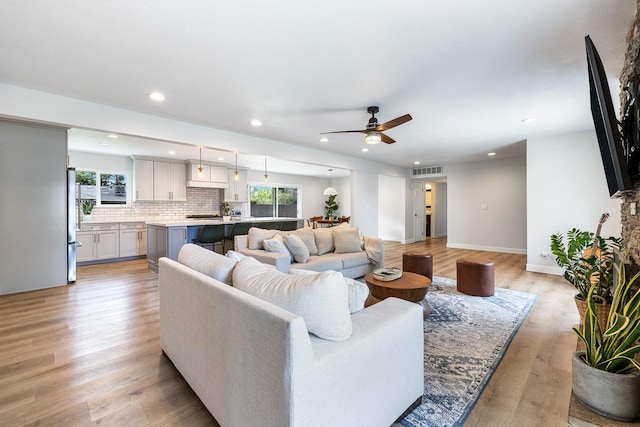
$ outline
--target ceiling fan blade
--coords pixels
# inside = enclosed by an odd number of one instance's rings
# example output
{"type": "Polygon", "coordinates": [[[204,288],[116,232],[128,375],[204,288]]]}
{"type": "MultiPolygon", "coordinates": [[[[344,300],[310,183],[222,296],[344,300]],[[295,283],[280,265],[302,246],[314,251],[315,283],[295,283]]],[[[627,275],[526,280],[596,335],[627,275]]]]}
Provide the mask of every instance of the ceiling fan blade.
{"type": "Polygon", "coordinates": [[[380,134],[381,136],[382,142],[389,144],[395,143],[395,140],[388,136],[382,133],[380,134]]]}
{"type": "Polygon", "coordinates": [[[407,114],[387,122],[380,125],[375,129],[378,131],[384,131],[400,125],[412,120],[411,114],[407,114]]]}
{"type": "Polygon", "coordinates": [[[342,133],[366,133],[369,131],[365,130],[344,130],[346,131],[341,131],[325,132],[321,132],[321,134],[325,134],[342,133]]]}

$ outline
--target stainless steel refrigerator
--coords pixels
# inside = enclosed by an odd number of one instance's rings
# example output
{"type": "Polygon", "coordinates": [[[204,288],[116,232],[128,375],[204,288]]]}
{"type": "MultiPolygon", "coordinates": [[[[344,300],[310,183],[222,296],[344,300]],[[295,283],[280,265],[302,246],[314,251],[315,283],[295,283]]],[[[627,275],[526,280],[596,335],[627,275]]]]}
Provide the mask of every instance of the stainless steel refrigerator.
{"type": "Polygon", "coordinates": [[[76,239],[76,233],[79,228],[79,222],[81,217],[79,214],[80,204],[78,199],[79,194],[76,182],[75,168],[69,167],[67,170],[67,283],[72,283],[76,281],[76,246],[81,245],[76,239]]]}

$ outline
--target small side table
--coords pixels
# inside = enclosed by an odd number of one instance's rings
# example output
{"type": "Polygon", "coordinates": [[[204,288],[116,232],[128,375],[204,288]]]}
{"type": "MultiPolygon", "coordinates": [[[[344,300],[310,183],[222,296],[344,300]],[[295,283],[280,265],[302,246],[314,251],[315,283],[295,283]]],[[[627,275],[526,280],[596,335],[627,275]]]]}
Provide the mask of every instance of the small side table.
{"type": "Polygon", "coordinates": [[[370,290],[370,297],[367,305],[372,305],[388,297],[395,297],[419,304],[423,309],[423,318],[427,318],[430,313],[430,308],[428,302],[425,298],[432,281],[429,278],[419,274],[403,271],[402,276],[396,280],[388,281],[380,281],[375,279],[372,273],[368,273],[365,277],[366,283],[370,290]]]}

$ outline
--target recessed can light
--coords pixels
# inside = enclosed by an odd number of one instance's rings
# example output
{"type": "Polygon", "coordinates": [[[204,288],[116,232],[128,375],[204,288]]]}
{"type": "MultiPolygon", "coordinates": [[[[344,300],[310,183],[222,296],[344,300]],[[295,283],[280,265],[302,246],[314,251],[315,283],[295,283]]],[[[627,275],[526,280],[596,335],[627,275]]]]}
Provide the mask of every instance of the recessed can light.
{"type": "Polygon", "coordinates": [[[421,163],[418,161],[414,161],[413,165],[414,163],[414,165],[418,165],[421,163]]]}
{"type": "Polygon", "coordinates": [[[321,142],[325,143],[328,142],[328,138],[326,137],[321,137],[320,139],[320,143],[321,142]]]}
{"type": "Polygon", "coordinates": [[[252,126],[257,127],[262,126],[262,122],[259,120],[255,119],[250,122],[250,123],[252,126]]]}
{"type": "Polygon", "coordinates": [[[163,101],[165,100],[165,96],[162,93],[158,92],[152,92],[147,94],[147,96],[151,99],[155,101],[163,101]]]}
{"type": "Polygon", "coordinates": [[[367,148],[362,148],[361,151],[363,152],[367,152],[370,150],[367,148]]]}
{"type": "Polygon", "coordinates": [[[167,154],[174,155],[177,153],[175,151],[171,150],[167,152],[169,153],[167,154]]]}
{"type": "Polygon", "coordinates": [[[490,152],[486,155],[490,156],[494,156],[497,154],[494,152],[490,152]]]}
{"type": "Polygon", "coordinates": [[[525,118],[521,120],[521,123],[529,123],[534,122],[538,119],[531,117],[527,117],[529,118],[525,118]]]}
{"type": "Polygon", "coordinates": [[[222,157],[218,157],[218,161],[224,161],[224,158],[222,157]]]}
{"type": "Polygon", "coordinates": [[[107,136],[108,138],[117,139],[119,138],[119,136],[115,134],[108,134],[107,136]]]}
{"type": "Polygon", "coordinates": [[[99,145],[102,146],[110,146],[111,144],[107,142],[100,142],[99,145]]]}

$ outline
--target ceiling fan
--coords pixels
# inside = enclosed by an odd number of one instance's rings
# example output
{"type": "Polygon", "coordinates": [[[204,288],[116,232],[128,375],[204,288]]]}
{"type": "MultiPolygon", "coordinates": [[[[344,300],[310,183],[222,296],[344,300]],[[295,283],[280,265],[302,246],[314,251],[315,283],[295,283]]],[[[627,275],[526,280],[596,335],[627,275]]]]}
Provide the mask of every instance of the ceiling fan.
{"type": "Polygon", "coordinates": [[[366,134],[365,138],[365,142],[369,144],[376,144],[383,142],[390,144],[394,143],[395,140],[384,134],[382,132],[410,121],[412,118],[410,114],[404,115],[387,122],[379,125],[375,114],[379,112],[379,107],[375,106],[371,106],[366,109],[372,116],[369,120],[365,130],[352,130],[328,132],[322,132],[322,134],[341,133],[354,133],[354,132],[366,134]]]}

